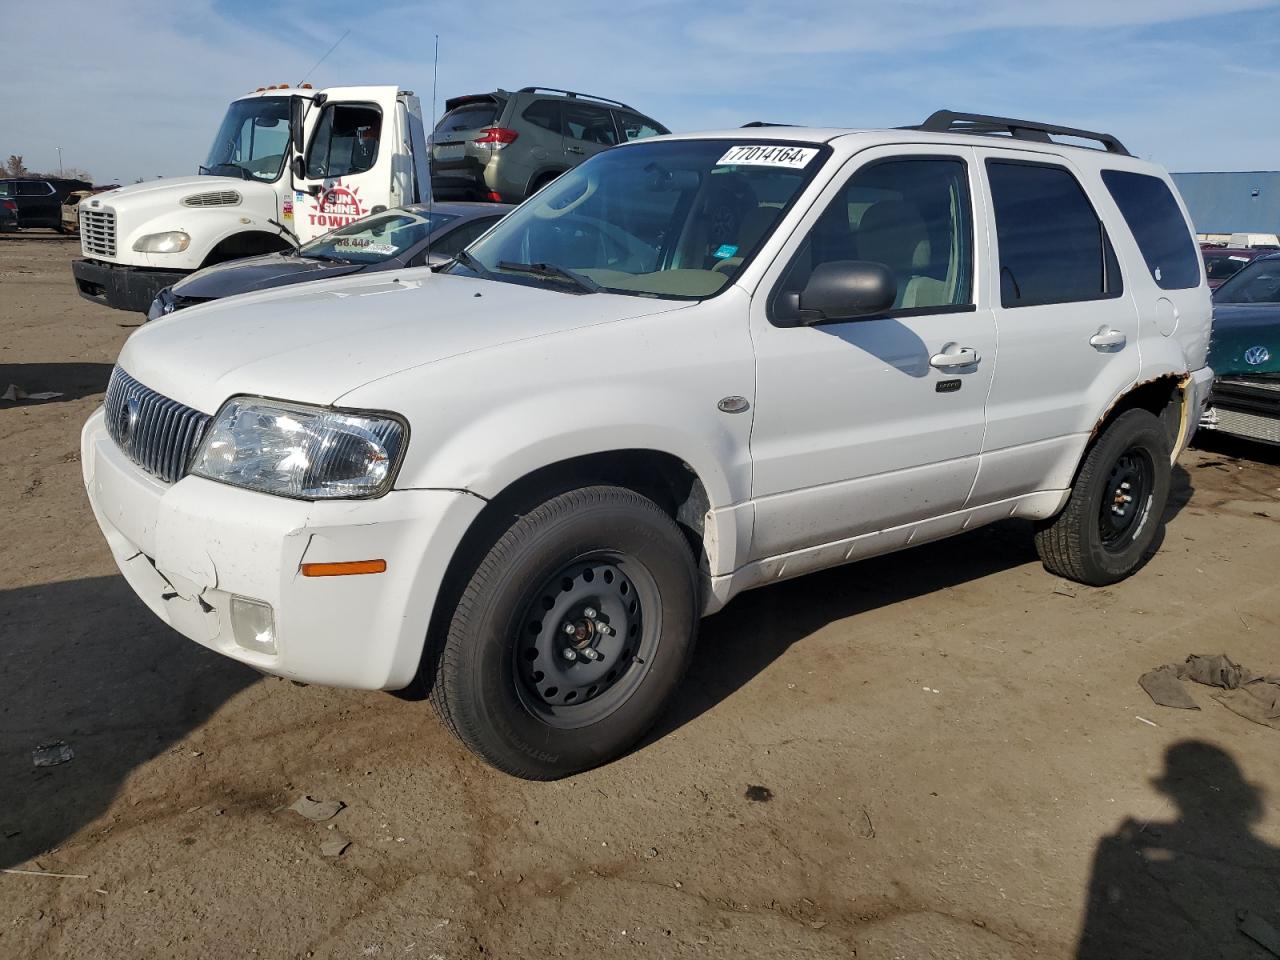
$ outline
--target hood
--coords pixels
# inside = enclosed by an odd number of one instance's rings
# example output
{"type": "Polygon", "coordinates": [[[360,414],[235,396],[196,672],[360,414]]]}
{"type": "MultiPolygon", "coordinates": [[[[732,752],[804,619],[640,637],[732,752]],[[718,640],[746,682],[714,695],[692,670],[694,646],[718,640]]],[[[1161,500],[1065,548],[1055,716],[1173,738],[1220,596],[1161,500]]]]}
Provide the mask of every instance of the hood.
{"type": "Polygon", "coordinates": [[[93,195],[91,200],[100,200],[105,204],[137,199],[151,199],[157,195],[178,194],[179,198],[194,194],[227,190],[236,190],[242,194],[265,188],[270,191],[270,185],[236,178],[221,176],[199,175],[201,176],[163,178],[125,186],[93,195]]]}
{"type": "MultiPolygon", "coordinates": [[[[368,265],[351,263],[340,263],[276,253],[231,261],[205,268],[184,278],[172,287],[174,294],[180,297],[204,300],[213,299],[305,281],[343,276],[366,269],[368,265]]],[[[374,263],[373,268],[382,266],[374,263]]]]}
{"type": "Polygon", "coordinates": [[[140,327],[125,344],[118,363],[137,380],[179,402],[211,414],[232,394],[250,394],[308,403],[329,404],[361,385],[418,366],[508,343],[683,308],[684,303],[604,293],[583,295],[511,283],[432,273],[425,268],[348,277],[249,294],[185,309],[140,327]]]}
{"type": "Polygon", "coordinates": [[[1248,304],[1222,304],[1214,304],[1212,332],[1208,362],[1216,375],[1237,376],[1264,373],[1280,373],[1280,303],[1248,304]]]}

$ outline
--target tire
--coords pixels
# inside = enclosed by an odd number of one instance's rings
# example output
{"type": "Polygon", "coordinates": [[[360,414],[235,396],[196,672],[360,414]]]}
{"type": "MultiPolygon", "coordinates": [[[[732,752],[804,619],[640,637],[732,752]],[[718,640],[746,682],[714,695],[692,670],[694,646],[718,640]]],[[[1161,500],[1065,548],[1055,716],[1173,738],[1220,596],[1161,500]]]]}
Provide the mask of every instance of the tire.
{"type": "Polygon", "coordinates": [[[1145,410],[1132,409],[1120,415],[1104,431],[1087,452],[1065,507],[1056,517],[1038,527],[1035,538],[1037,551],[1046,570],[1086,585],[1103,586],[1127,578],[1146,562],[1158,537],[1169,492],[1171,475],[1170,449],[1167,433],[1156,417],[1145,410]]]}
{"type": "Polygon", "coordinates": [[[694,648],[698,618],[697,572],[692,552],[674,521],[652,501],[623,487],[593,486],[562,493],[516,519],[475,567],[441,636],[430,639],[423,677],[433,706],[448,729],[482,760],[509,774],[529,780],[554,780],[615,759],[633,746],[659,718],[684,677],[694,648]]]}

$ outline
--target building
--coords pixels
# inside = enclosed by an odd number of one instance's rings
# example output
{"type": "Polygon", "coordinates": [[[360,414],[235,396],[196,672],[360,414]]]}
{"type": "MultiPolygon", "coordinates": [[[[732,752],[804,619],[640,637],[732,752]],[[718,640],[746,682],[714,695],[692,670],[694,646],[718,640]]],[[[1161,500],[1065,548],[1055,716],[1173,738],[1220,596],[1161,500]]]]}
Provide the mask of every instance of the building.
{"type": "Polygon", "coordinates": [[[1251,171],[1247,172],[1204,172],[1176,173],[1172,176],[1186,204],[1199,238],[1203,240],[1226,242],[1232,233],[1253,233],[1280,234],[1280,171],[1251,171]]]}

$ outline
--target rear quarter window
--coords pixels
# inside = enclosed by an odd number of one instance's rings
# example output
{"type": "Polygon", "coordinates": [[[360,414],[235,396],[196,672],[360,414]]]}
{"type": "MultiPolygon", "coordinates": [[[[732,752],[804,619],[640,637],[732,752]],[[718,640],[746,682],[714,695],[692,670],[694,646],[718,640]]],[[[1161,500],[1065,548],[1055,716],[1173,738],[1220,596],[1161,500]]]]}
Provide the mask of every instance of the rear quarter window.
{"type": "Polygon", "coordinates": [[[1104,170],[1101,174],[1103,181],[1121,212],[1142,254],[1152,278],[1163,289],[1186,289],[1200,285],[1200,259],[1198,250],[1176,201],[1166,183],[1158,177],[1121,170],[1104,170]]]}

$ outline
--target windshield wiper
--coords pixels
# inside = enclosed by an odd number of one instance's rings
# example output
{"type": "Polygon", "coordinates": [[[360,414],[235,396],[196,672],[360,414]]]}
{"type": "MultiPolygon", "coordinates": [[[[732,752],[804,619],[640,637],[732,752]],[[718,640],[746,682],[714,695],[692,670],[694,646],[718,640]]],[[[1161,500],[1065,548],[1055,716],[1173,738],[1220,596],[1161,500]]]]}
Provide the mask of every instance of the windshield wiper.
{"type": "Polygon", "coordinates": [[[326,262],[349,264],[353,262],[349,260],[322,253],[308,251],[304,251],[300,249],[297,255],[303,258],[326,262]]]}
{"type": "Polygon", "coordinates": [[[507,261],[500,261],[497,266],[501,269],[513,272],[526,273],[545,279],[564,280],[574,284],[586,293],[599,293],[602,289],[601,285],[588,277],[575,271],[553,264],[543,262],[533,263],[522,263],[507,261]]]}
{"type": "Polygon", "coordinates": [[[458,252],[452,260],[472,270],[484,278],[492,278],[493,274],[485,265],[464,249],[458,252]]]}

